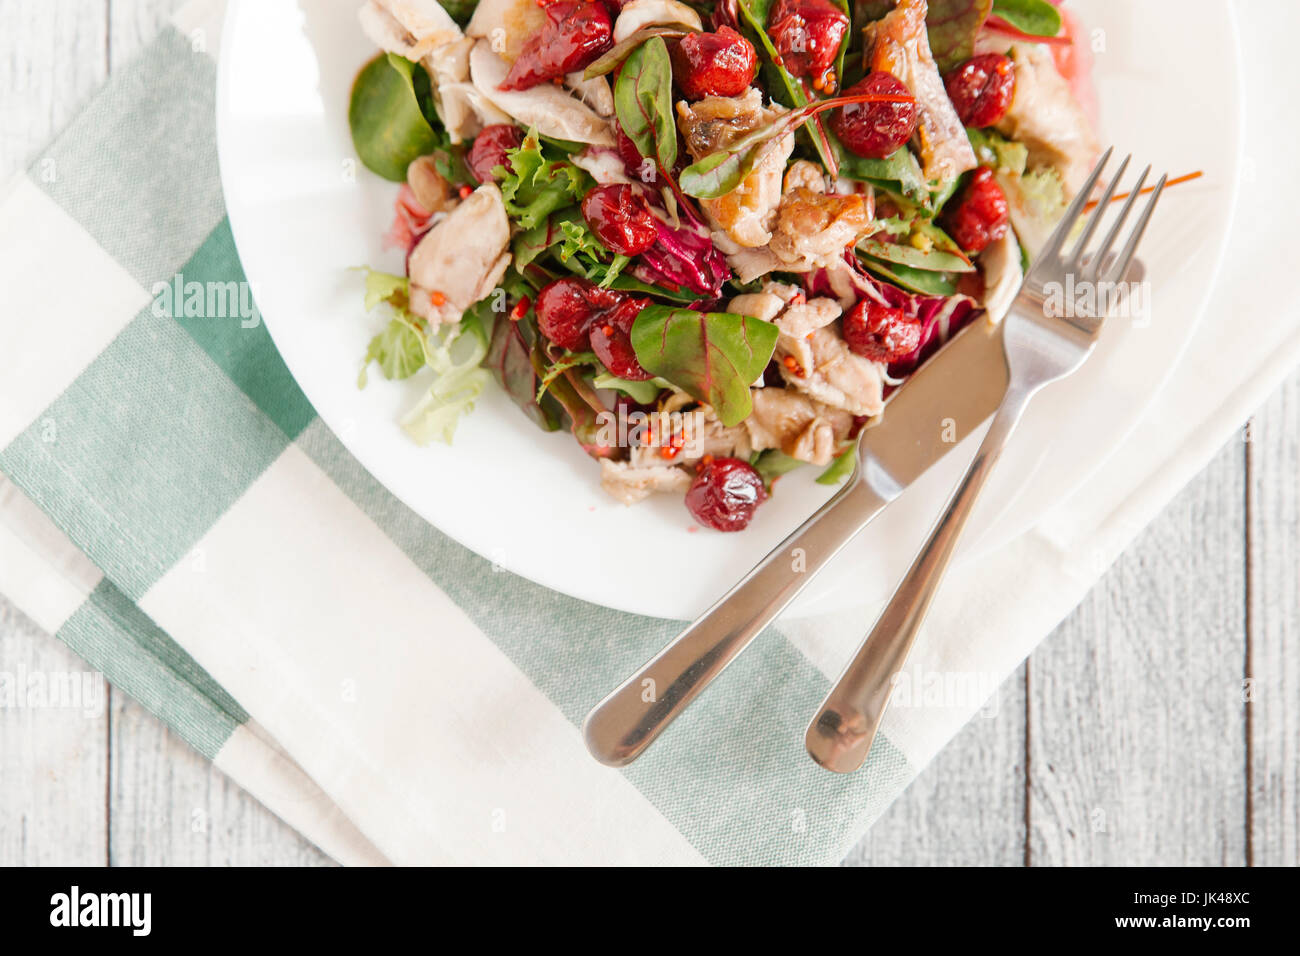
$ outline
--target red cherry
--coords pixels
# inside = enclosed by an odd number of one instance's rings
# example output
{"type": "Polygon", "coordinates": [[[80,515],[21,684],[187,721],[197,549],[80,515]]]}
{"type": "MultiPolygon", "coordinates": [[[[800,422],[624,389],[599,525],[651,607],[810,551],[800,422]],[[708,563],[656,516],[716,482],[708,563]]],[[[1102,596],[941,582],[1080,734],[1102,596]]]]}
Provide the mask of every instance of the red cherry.
{"type": "Polygon", "coordinates": [[[501,86],[502,90],[523,90],[584,68],[613,46],[612,24],[609,12],[604,4],[587,0],[560,0],[543,6],[550,23],[527,41],[501,86]]]}
{"type": "Polygon", "coordinates": [[[849,21],[844,12],[828,0],[777,0],[769,15],[767,28],[786,71],[797,77],[810,76],[823,82],[830,75],[841,44],[849,26],[849,21]]]}
{"type": "MultiPolygon", "coordinates": [[[[920,110],[915,102],[870,102],[850,104],[832,113],[830,127],[849,151],[864,158],[883,159],[893,154],[909,140],[915,130],[920,110]]],[[[910,96],[910,90],[890,73],[877,70],[843,92],[844,96],[867,94],[894,96],[910,96]]]]}
{"type": "Polygon", "coordinates": [[[1009,228],[1009,207],[1005,195],[995,180],[993,172],[989,167],[979,167],[972,176],[969,183],[954,203],[950,203],[941,217],[941,224],[962,249],[971,254],[983,251],[989,244],[1006,236],[1009,228]]]}
{"type": "Polygon", "coordinates": [[[658,236],[656,220],[644,195],[634,186],[627,184],[612,184],[597,187],[590,191],[581,203],[582,214],[591,230],[605,247],[615,253],[630,256],[638,255],[653,246],[658,236]]]}
{"type": "Polygon", "coordinates": [[[689,511],[701,524],[719,531],[727,532],[743,530],[750,522],[757,508],[768,496],[761,478],[755,469],[746,462],[736,458],[705,459],[706,463],[702,463],[685,497],[685,503],[689,511]]]}
{"type": "Polygon", "coordinates": [[[588,344],[588,331],[593,321],[604,312],[616,306],[623,298],[618,293],[600,288],[591,281],[576,277],[566,277],[551,282],[539,291],[535,305],[539,328],[545,337],[562,348],[574,351],[586,350],[588,344]]]}
{"type": "Polygon", "coordinates": [[[494,124],[485,127],[475,139],[470,149],[466,160],[471,172],[480,184],[494,181],[493,171],[498,165],[513,169],[507,156],[507,150],[519,148],[523,141],[523,133],[519,128],[511,124],[494,124]]]}
{"type": "Polygon", "coordinates": [[[1004,118],[1014,99],[1016,76],[1013,62],[1006,56],[999,54],[985,54],[968,60],[945,76],[945,87],[962,123],[968,127],[983,128],[995,125],[1004,118]]]}
{"type": "Polygon", "coordinates": [[[907,318],[902,309],[886,306],[871,300],[861,300],[842,321],[842,335],[852,352],[872,361],[887,364],[901,359],[913,353],[920,345],[922,326],[918,320],[907,318]]]}
{"type": "Polygon", "coordinates": [[[648,299],[635,299],[619,297],[624,300],[598,317],[590,327],[590,348],[612,375],[630,381],[643,381],[654,377],[640,365],[630,340],[630,332],[637,315],[651,303],[648,299]]]}
{"type": "Polygon", "coordinates": [[[722,26],[717,32],[689,34],[671,47],[674,77],[687,100],[698,100],[710,96],[732,97],[739,96],[750,86],[757,72],[757,61],[755,49],[749,41],[729,26],[722,26]]]}

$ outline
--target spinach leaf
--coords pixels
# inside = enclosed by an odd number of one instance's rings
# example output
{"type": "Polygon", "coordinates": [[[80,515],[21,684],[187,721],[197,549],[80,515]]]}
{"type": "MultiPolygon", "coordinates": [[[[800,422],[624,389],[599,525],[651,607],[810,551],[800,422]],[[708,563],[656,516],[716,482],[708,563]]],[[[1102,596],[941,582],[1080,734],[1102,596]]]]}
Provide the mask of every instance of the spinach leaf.
{"type": "Polygon", "coordinates": [[[439,3],[459,26],[464,27],[472,17],[478,5],[479,0],[438,0],[439,3]]]}
{"type": "Polygon", "coordinates": [[[769,449],[756,454],[752,458],[750,462],[762,479],[766,488],[770,491],[774,481],[781,476],[804,466],[806,462],[792,457],[777,449],[769,449]]]}
{"type": "Polygon", "coordinates": [[[927,16],[927,30],[930,47],[941,71],[945,72],[971,57],[974,51],[974,42],[977,33],[996,4],[995,0],[930,0],[927,16]]]}
{"type": "Polygon", "coordinates": [[[924,251],[906,243],[883,242],[873,239],[867,239],[858,244],[859,250],[878,260],[919,270],[935,272],[971,273],[975,268],[965,257],[937,249],[924,251]]]}
{"type": "Polygon", "coordinates": [[[630,53],[620,71],[615,84],[614,97],[618,121],[625,134],[631,139],[643,156],[656,158],[662,169],[671,170],[677,159],[677,130],[673,118],[672,85],[672,67],[665,40],[660,36],[653,36],[630,53]]]}
{"type": "Polygon", "coordinates": [[[753,411],[749,385],[757,379],[771,359],[780,332],[774,324],[756,318],[726,313],[703,313],[688,309],[655,305],[643,310],[634,323],[631,334],[633,348],[642,367],[712,406],[722,424],[729,427],[742,422],[753,411]]]}
{"type": "Polygon", "coordinates": [[[946,296],[955,295],[957,291],[956,282],[949,273],[925,271],[900,264],[888,262],[865,254],[861,259],[866,268],[905,290],[925,295],[946,296]]]}
{"type": "Polygon", "coordinates": [[[617,390],[627,395],[640,405],[652,405],[666,386],[662,380],[654,379],[639,381],[631,381],[619,378],[608,372],[603,372],[595,376],[592,383],[595,388],[617,390]]]}
{"type": "Polygon", "coordinates": [[[422,67],[394,54],[377,56],[361,70],[353,85],[349,107],[349,124],[355,149],[365,166],[385,179],[396,182],[404,182],[409,164],[416,158],[433,152],[441,143],[441,138],[431,125],[422,108],[417,90],[417,76],[427,90],[428,78],[422,67]]]}
{"type": "Polygon", "coordinates": [[[889,194],[923,206],[928,204],[930,196],[927,183],[918,160],[905,144],[885,159],[871,159],[860,157],[840,146],[840,174],[846,178],[867,183],[889,194]]]}
{"type": "Polygon", "coordinates": [[[1062,27],[1062,18],[1057,8],[1046,0],[993,0],[992,12],[1023,32],[1035,36],[1056,37],[1062,27]]]}

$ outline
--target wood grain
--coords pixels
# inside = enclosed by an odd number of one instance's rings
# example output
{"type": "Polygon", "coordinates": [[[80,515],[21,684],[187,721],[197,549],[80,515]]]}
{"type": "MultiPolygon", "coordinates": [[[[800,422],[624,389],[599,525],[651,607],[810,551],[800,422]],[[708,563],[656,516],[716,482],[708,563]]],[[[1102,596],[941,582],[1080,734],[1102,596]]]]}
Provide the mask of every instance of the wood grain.
{"type": "Polygon", "coordinates": [[[1033,865],[1242,865],[1246,860],[1245,718],[1240,689],[1246,651],[1245,589],[1244,446],[1233,440],[1117,562],[1071,618],[1032,655],[1028,678],[1030,735],[1029,860],[1033,865]]]}
{"type": "Polygon", "coordinates": [[[1250,524],[1249,618],[1251,630],[1248,699],[1250,753],[1248,766],[1251,804],[1251,861],[1256,865],[1300,865],[1300,650],[1295,644],[1300,615],[1300,376],[1295,376],[1261,409],[1248,433],[1250,524]]]}

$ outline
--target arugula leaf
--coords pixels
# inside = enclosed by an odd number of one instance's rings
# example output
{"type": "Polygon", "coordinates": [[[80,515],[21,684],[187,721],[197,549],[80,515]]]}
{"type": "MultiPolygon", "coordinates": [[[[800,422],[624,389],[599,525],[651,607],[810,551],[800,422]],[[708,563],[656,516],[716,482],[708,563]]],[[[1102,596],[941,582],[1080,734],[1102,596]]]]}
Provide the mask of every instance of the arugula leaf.
{"type": "Polygon", "coordinates": [[[432,152],[441,144],[441,138],[430,123],[422,107],[417,90],[417,78],[427,92],[429,81],[424,68],[394,54],[379,55],[362,68],[352,87],[348,117],[354,148],[365,166],[385,179],[396,182],[405,182],[407,168],[414,159],[432,152]]]}
{"type": "Polygon", "coordinates": [[[857,446],[854,442],[846,450],[836,457],[823,473],[816,480],[817,484],[828,485],[835,485],[840,484],[846,479],[853,474],[857,464],[857,446]]]}
{"type": "Polygon", "coordinates": [[[652,37],[678,38],[697,32],[694,28],[681,24],[655,24],[640,28],[590,64],[584,71],[584,79],[588,80],[611,72],[624,62],[635,49],[652,37]]]}
{"type": "Polygon", "coordinates": [[[511,168],[498,167],[505,174],[500,183],[504,203],[508,214],[525,230],[532,230],[544,224],[552,213],[580,201],[596,185],[589,174],[566,160],[554,160],[546,158],[536,132],[530,131],[519,148],[508,151],[511,168]]]}
{"type": "Polygon", "coordinates": [[[713,407],[721,423],[728,428],[743,421],[753,411],[749,385],[757,379],[771,359],[780,332],[774,324],[751,317],[725,313],[703,313],[688,309],[654,305],[644,309],[636,319],[631,332],[631,344],[642,367],[713,407]]]}
{"type": "Polygon", "coordinates": [[[425,364],[424,346],[420,334],[405,321],[396,317],[391,319],[387,327],[370,340],[358,379],[358,388],[364,388],[367,381],[367,368],[371,362],[377,362],[385,378],[389,380],[399,380],[407,378],[419,371],[425,364]]]}
{"type": "Polygon", "coordinates": [[[1046,0],[992,0],[992,12],[1025,33],[1036,36],[1051,37],[1057,36],[1062,26],[1062,20],[1059,10],[1046,0]]]}
{"type": "Polygon", "coordinates": [[[926,20],[930,47],[941,71],[945,72],[973,56],[975,36],[988,17],[992,8],[996,6],[996,0],[930,0],[926,20]]]}
{"type": "Polygon", "coordinates": [[[615,83],[614,98],[619,125],[636,146],[642,156],[655,157],[663,170],[671,170],[677,159],[677,130],[673,118],[672,87],[672,65],[663,36],[652,36],[631,52],[625,61],[615,83]]]}

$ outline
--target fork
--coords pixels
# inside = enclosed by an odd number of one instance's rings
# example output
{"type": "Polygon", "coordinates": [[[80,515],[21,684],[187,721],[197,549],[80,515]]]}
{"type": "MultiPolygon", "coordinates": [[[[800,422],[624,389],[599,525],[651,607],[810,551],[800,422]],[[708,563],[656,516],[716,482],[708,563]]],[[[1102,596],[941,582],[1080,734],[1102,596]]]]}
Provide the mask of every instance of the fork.
{"type": "Polygon", "coordinates": [[[1093,351],[1105,318],[1114,306],[1114,291],[1130,266],[1168,179],[1162,176],[1118,256],[1113,250],[1152,170],[1148,165],[1098,249],[1088,257],[1087,250],[1133,157],[1125,158],[1068,254],[1064,249],[1114,152],[1113,147],[1102,156],[1026,277],[1003,326],[1003,343],[1009,371],[1008,390],[970,467],[891,600],[810,723],[804,739],[808,752],[819,765],[840,773],[853,772],[864,763],[892,695],[896,675],[901,672],[983,486],[1033,396],[1044,387],[1076,371],[1093,351]],[[1046,302],[1073,277],[1075,288],[1108,294],[1094,314],[1081,316],[1066,308],[1067,316],[1049,316],[1046,302]]]}

